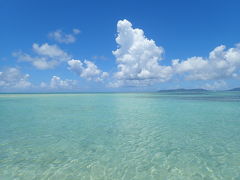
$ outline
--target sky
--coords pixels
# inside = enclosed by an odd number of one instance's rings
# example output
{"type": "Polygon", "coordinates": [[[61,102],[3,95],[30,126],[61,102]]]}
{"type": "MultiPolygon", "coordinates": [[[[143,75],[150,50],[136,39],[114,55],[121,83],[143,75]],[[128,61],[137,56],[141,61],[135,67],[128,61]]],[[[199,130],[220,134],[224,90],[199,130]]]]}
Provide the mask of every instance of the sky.
{"type": "Polygon", "coordinates": [[[124,0],[119,1],[93,0],[84,1],[76,0],[38,0],[0,0],[0,92],[89,92],[154,91],[165,89],[188,88],[203,88],[211,90],[222,90],[240,87],[240,25],[239,21],[240,15],[240,1],[234,0],[225,1],[221,0],[203,0],[199,1],[185,0],[134,0],[130,1],[124,0]]]}

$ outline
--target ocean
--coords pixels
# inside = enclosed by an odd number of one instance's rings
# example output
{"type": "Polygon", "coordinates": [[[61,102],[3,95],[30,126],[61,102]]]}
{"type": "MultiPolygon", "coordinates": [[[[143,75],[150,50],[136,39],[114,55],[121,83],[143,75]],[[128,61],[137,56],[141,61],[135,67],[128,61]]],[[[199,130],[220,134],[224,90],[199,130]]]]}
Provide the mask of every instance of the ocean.
{"type": "Polygon", "coordinates": [[[0,94],[0,180],[101,180],[189,180],[240,179],[240,92],[168,93],[105,93],[53,94],[0,94]]]}

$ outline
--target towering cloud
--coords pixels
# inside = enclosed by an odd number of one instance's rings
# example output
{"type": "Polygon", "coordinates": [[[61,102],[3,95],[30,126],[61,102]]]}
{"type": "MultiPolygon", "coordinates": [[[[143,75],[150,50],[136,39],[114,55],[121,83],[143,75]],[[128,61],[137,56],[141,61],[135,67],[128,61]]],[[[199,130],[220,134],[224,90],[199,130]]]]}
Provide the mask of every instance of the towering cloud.
{"type": "Polygon", "coordinates": [[[118,46],[117,50],[113,51],[113,54],[116,58],[118,70],[119,71],[114,74],[115,80],[109,84],[114,87],[125,86],[145,86],[150,84],[168,81],[176,75],[180,76],[188,80],[220,80],[228,78],[234,78],[239,77],[240,61],[240,44],[237,44],[235,47],[227,49],[224,45],[219,46],[209,53],[208,58],[198,57],[194,56],[182,61],[178,60],[180,59],[172,60],[172,66],[166,66],[160,65],[160,61],[162,60],[163,48],[156,45],[154,41],[145,37],[143,30],[137,28],[133,28],[131,23],[126,20],[120,20],[117,24],[117,29],[118,35],[116,39],[118,46]]]}
{"type": "Polygon", "coordinates": [[[129,21],[125,20],[120,20],[117,24],[117,29],[118,35],[116,41],[119,46],[120,47],[116,50],[112,52],[116,58],[117,65],[119,71],[115,73],[116,82],[112,83],[113,86],[128,85],[146,85],[150,84],[154,82],[162,82],[166,81],[170,79],[172,74],[172,69],[168,66],[161,66],[158,62],[162,60],[162,55],[164,52],[163,48],[156,45],[154,41],[145,37],[143,30],[139,29],[134,29],[129,21]]]}
{"type": "MultiPolygon", "coordinates": [[[[221,45],[212,50],[207,57],[193,56],[183,60],[177,59],[171,61],[169,65],[162,65],[164,50],[161,46],[156,45],[155,41],[146,37],[143,30],[138,28],[133,28],[132,24],[126,20],[119,20],[117,24],[117,33],[116,42],[118,46],[116,50],[112,52],[116,59],[117,68],[116,72],[112,73],[112,77],[107,78],[109,74],[101,70],[94,62],[87,60],[70,59],[73,58],[66,52],[56,45],[51,45],[47,43],[40,45],[35,42],[32,46],[32,54],[20,52],[13,53],[19,60],[31,63],[33,66],[39,69],[47,69],[54,68],[62,62],[67,62],[68,66],[68,69],[76,73],[82,78],[89,80],[97,81],[112,80],[109,84],[111,87],[130,86],[147,86],[172,80],[178,77],[187,81],[202,81],[201,84],[205,84],[205,87],[209,89],[219,89],[227,86],[227,79],[240,78],[240,43],[231,48],[221,45]]],[[[32,85],[27,81],[28,75],[24,76],[19,72],[15,82],[10,80],[6,80],[7,74],[6,72],[0,72],[0,86],[4,84],[8,86],[20,86],[25,87],[32,85]]],[[[75,36],[81,32],[77,29],[73,29],[72,34],[66,34],[61,31],[57,31],[50,33],[50,37],[61,43],[71,43],[75,41],[75,36]]],[[[53,76],[50,83],[42,83],[42,87],[60,88],[73,87],[75,81],[63,79],[57,76],[53,76]]],[[[12,69],[9,73],[18,72],[18,69],[12,69]]]]}

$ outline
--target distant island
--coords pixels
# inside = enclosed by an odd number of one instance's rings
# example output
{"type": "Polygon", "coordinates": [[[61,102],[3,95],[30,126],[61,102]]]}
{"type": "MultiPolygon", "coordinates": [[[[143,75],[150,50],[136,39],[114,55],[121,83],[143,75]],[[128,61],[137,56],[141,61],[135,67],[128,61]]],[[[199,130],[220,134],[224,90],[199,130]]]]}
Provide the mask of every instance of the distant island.
{"type": "MultiPolygon", "coordinates": [[[[192,89],[188,89],[180,88],[178,89],[174,89],[160,90],[156,91],[159,92],[168,92],[183,93],[185,92],[190,93],[202,93],[212,91],[214,90],[208,90],[200,88],[192,89]]],[[[227,90],[223,90],[226,91],[240,91],[240,87],[231,89],[227,90]]]]}
{"type": "Polygon", "coordinates": [[[227,91],[240,91],[240,87],[236,88],[234,88],[227,91]]]}
{"type": "Polygon", "coordinates": [[[189,89],[179,88],[181,89],[176,89],[162,90],[157,91],[160,92],[190,92],[197,93],[195,92],[199,93],[204,92],[208,92],[208,90],[199,88],[200,89],[189,89]]]}

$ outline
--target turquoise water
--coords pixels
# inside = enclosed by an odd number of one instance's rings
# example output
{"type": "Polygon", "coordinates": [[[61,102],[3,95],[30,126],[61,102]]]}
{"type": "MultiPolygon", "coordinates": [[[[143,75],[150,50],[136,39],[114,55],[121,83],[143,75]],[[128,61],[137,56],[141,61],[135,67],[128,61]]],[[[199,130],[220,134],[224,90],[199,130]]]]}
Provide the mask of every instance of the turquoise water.
{"type": "Polygon", "coordinates": [[[65,94],[0,94],[0,180],[7,180],[73,180],[77,179],[136,180],[149,180],[153,179],[170,180],[225,179],[223,180],[240,179],[240,92],[227,92],[223,93],[188,94],[166,93],[133,93],[65,94]]]}

